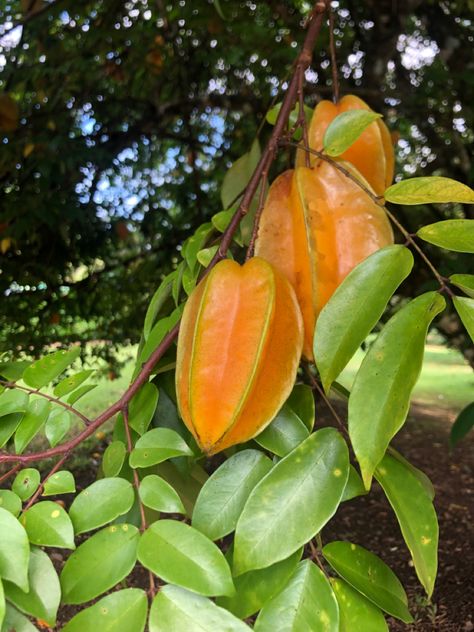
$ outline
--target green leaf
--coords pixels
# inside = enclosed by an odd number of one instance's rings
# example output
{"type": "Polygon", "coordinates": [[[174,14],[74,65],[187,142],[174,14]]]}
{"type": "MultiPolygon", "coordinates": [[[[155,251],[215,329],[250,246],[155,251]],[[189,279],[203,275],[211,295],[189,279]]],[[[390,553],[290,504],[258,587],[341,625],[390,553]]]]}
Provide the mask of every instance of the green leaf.
{"type": "Polygon", "coordinates": [[[59,495],[69,493],[74,493],[76,490],[74,476],[69,470],[60,470],[47,479],[44,485],[43,496],[48,496],[59,495]]]}
{"type": "Polygon", "coordinates": [[[151,525],[142,536],[138,548],[138,559],[144,566],[165,581],[183,587],[205,596],[228,595],[232,594],[234,590],[230,569],[224,556],[218,547],[205,536],[189,525],[173,520],[159,520],[151,525]]]}
{"type": "Polygon", "coordinates": [[[25,616],[20,613],[12,606],[7,603],[6,606],[6,614],[4,622],[0,632],[38,632],[38,630],[25,616]]]}
{"type": "Polygon", "coordinates": [[[57,503],[50,501],[44,501],[36,504],[22,514],[20,520],[27,532],[28,536],[30,542],[39,546],[48,546],[52,547],[74,549],[74,532],[72,523],[66,511],[57,503]]]}
{"type": "Polygon", "coordinates": [[[282,458],[308,437],[309,432],[306,426],[288,405],[284,404],[276,416],[268,426],[258,435],[254,439],[259,445],[282,458]]]}
{"type": "Polygon", "coordinates": [[[15,382],[19,380],[22,376],[27,366],[28,366],[32,363],[29,361],[10,361],[6,362],[0,363],[0,375],[10,382],[15,382]]]}
{"type": "Polygon", "coordinates": [[[348,448],[342,436],[333,428],[324,428],[311,435],[278,463],[272,469],[257,485],[250,494],[236,527],[234,559],[235,576],[250,570],[267,567],[287,557],[315,536],[335,513],[345,488],[349,470],[348,448]]]}
{"type": "Polygon", "coordinates": [[[179,456],[193,456],[192,452],[180,435],[174,431],[167,428],[157,428],[149,431],[138,440],[130,456],[130,465],[132,468],[145,467],[149,467],[171,458],[179,456]]]}
{"type": "Polygon", "coordinates": [[[313,430],[315,419],[315,406],[313,392],[311,387],[305,384],[296,384],[293,389],[286,403],[296,414],[303,422],[310,432],[313,430]]]}
{"type": "MultiPolygon", "coordinates": [[[[282,103],[280,102],[268,110],[266,116],[266,121],[271,125],[275,125],[279,113],[281,109],[282,103]]],[[[293,109],[290,114],[289,119],[289,128],[293,127],[296,123],[299,115],[299,103],[293,109]]],[[[309,125],[313,114],[313,110],[304,104],[304,112],[306,124],[309,125]]],[[[302,137],[302,132],[301,127],[294,132],[293,139],[300,140],[302,137]]]]}
{"type": "Polygon", "coordinates": [[[56,446],[66,436],[70,429],[71,425],[71,415],[67,410],[58,407],[53,409],[47,421],[46,422],[44,430],[46,438],[52,447],[56,446]]]}
{"type": "Polygon", "coordinates": [[[337,156],[343,153],[358,139],[368,126],[378,119],[382,118],[382,115],[368,110],[350,110],[337,115],[330,123],[325,132],[323,140],[323,146],[326,154],[330,156],[337,156]]]}
{"type": "Polygon", "coordinates": [[[12,491],[4,489],[0,489],[0,508],[8,511],[16,517],[20,514],[22,506],[22,502],[18,495],[12,491]]]}
{"type": "Polygon", "coordinates": [[[201,250],[197,253],[197,260],[203,267],[207,268],[215,255],[219,247],[217,243],[216,245],[205,248],[201,250]]]}
{"type": "Polygon", "coordinates": [[[258,450],[244,450],[235,454],[225,461],[210,477],[203,486],[196,501],[192,518],[192,525],[212,540],[220,539],[234,530],[243,508],[251,492],[255,486],[272,468],[272,461],[258,450]]]}
{"type": "Polygon", "coordinates": [[[184,514],[185,510],[180,498],[176,491],[163,479],[156,475],[148,475],[141,481],[139,489],[139,495],[141,500],[144,505],[154,510],[169,513],[180,513],[184,514]]]}
{"type": "Polygon", "coordinates": [[[235,202],[236,198],[242,194],[250,179],[260,159],[261,153],[260,147],[258,139],[255,139],[249,152],[237,159],[226,173],[223,180],[221,191],[221,198],[223,206],[225,209],[235,202]]]}
{"type": "Polygon", "coordinates": [[[191,517],[194,505],[197,497],[204,483],[207,478],[207,474],[200,465],[194,464],[188,471],[180,471],[173,462],[167,461],[156,465],[154,470],[167,482],[176,490],[181,500],[186,511],[187,516],[191,517]]]}
{"type": "Polygon", "coordinates": [[[459,316],[471,339],[474,343],[474,299],[470,298],[462,297],[453,297],[453,302],[456,310],[459,316]]]}
{"type": "Polygon", "coordinates": [[[350,464],[349,474],[342,498],[341,497],[341,502],[347,501],[359,496],[364,495],[367,493],[361,478],[354,467],[350,464]]]}
{"type": "Polygon", "coordinates": [[[152,419],[158,403],[159,392],[156,386],[150,382],[147,382],[130,401],[129,408],[129,424],[137,433],[141,435],[145,433],[152,419]]]}
{"type": "Polygon", "coordinates": [[[407,606],[408,602],[404,588],[396,576],[386,564],[378,557],[364,548],[349,542],[336,541],[328,544],[323,548],[323,555],[336,572],[354,588],[360,592],[381,609],[406,623],[413,621],[407,606]]]}
{"type": "Polygon", "coordinates": [[[431,481],[427,475],[421,470],[416,467],[406,459],[396,450],[390,445],[387,451],[390,455],[401,463],[412,472],[412,473],[419,481],[423,486],[430,499],[433,500],[435,496],[435,490],[433,485],[431,481]]]}
{"type": "Polygon", "coordinates": [[[98,384],[86,384],[81,386],[72,392],[67,399],[68,404],[73,405],[81,398],[92,390],[96,388],[98,384]]]}
{"type": "Polygon", "coordinates": [[[90,375],[94,373],[94,370],[83,370],[75,374],[65,378],[56,385],[54,389],[54,395],[57,397],[61,397],[73,391],[85,381],[90,375]]]}
{"type": "MultiPolygon", "coordinates": [[[[398,245],[392,245],[379,250],[368,257],[352,270],[335,292],[321,312],[316,323],[314,342],[314,353],[324,389],[328,393],[332,383],[341,372],[378,321],[383,313],[390,298],[400,284],[409,274],[413,266],[413,255],[406,247],[398,245]]],[[[353,112],[364,112],[362,109],[353,112]]]]}
{"type": "Polygon", "coordinates": [[[105,478],[96,481],[76,496],[70,508],[69,512],[76,534],[87,532],[111,522],[120,516],[128,512],[134,503],[134,493],[132,483],[122,478],[105,478]]]}
{"type": "Polygon", "coordinates": [[[205,245],[213,231],[213,227],[211,223],[205,223],[198,227],[194,234],[185,241],[182,248],[182,255],[186,262],[191,273],[196,271],[197,257],[199,252],[205,245]]]}
{"type": "Polygon", "coordinates": [[[121,441],[117,440],[110,443],[103,454],[102,469],[106,477],[116,477],[120,472],[124,463],[126,454],[126,445],[121,441]]]}
{"type": "Polygon", "coordinates": [[[419,177],[403,180],[391,186],[385,191],[384,196],[387,201],[397,204],[412,205],[430,203],[450,203],[454,202],[470,204],[474,203],[474,191],[469,187],[457,181],[450,178],[437,176],[419,177]]]}
{"type": "Polygon", "coordinates": [[[227,228],[236,210],[236,206],[234,206],[226,210],[221,211],[217,213],[211,218],[213,225],[219,232],[223,233],[227,228]]]}
{"type": "Polygon", "coordinates": [[[338,602],[340,619],[340,627],[339,632],[353,632],[359,630],[366,632],[389,632],[387,624],[381,611],[376,607],[360,593],[352,588],[349,584],[340,579],[332,579],[331,583],[338,602]]]}
{"type": "Polygon", "coordinates": [[[330,584],[321,570],[309,560],[303,560],[299,565],[285,588],[265,605],[257,618],[254,628],[255,632],[273,632],[277,630],[285,630],[297,632],[339,632],[339,615],[337,601],[330,584]]]}
{"type": "Polygon", "coordinates": [[[471,402],[459,413],[451,428],[449,442],[452,449],[461,439],[465,437],[474,426],[474,402],[471,402]]]}
{"type": "Polygon", "coordinates": [[[79,357],[81,349],[77,346],[68,351],[62,350],[48,355],[34,362],[26,368],[23,374],[23,381],[30,386],[34,388],[39,389],[47,385],[60,375],[63,371],[79,357]]]}
{"type": "Polygon", "coordinates": [[[145,592],[135,587],[117,591],[103,598],[93,605],[77,614],[62,628],[62,632],[107,632],[144,632],[147,614],[147,600],[145,592]]]}
{"type": "Polygon", "coordinates": [[[31,401],[29,407],[16,431],[14,440],[16,453],[21,454],[44,425],[49,415],[51,407],[51,403],[47,400],[43,398],[36,398],[31,401]]]}
{"type": "Polygon", "coordinates": [[[226,20],[225,16],[222,9],[220,2],[220,0],[213,0],[213,4],[216,11],[221,18],[222,20],[226,20]]]}
{"type": "MultiPolygon", "coordinates": [[[[0,417],[14,413],[25,412],[28,408],[29,396],[26,392],[16,389],[10,389],[3,392],[0,396],[0,417]]],[[[0,419],[0,423],[4,423],[2,419],[0,419]]]]}
{"type": "Polygon", "coordinates": [[[127,524],[109,526],[93,535],[77,548],[68,559],[62,571],[60,578],[62,590],[62,603],[67,604],[80,604],[91,600],[108,590],[129,575],[135,565],[137,548],[140,535],[138,530],[135,526],[127,524]]]}
{"type": "Polygon", "coordinates": [[[10,439],[20,424],[23,417],[23,413],[13,413],[0,417],[0,448],[2,448],[10,439]]]}
{"type": "Polygon", "coordinates": [[[40,482],[40,474],[38,470],[33,468],[26,468],[19,471],[14,480],[12,486],[12,490],[19,496],[22,501],[26,501],[35,493],[39,486],[40,482]]]}
{"type": "Polygon", "coordinates": [[[52,563],[48,556],[39,548],[31,548],[28,572],[29,591],[25,592],[10,582],[5,582],[4,586],[6,598],[21,611],[34,617],[46,621],[51,627],[55,626],[57,613],[61,597],[59,579],[52,563]]]}
{"type": "Polygon", "coordinates": [[[24,591],[28,591],[28,566],[30,551],[27,535],[23,527],[15,517],[7,510],[0,508],[0,578],[10,581],[24,591]]]}
{"type": "Polygon", "coordinates": [[[382,458],[390,441],[405,422],[409,407],[411,392],[418,379],[422,367],[425,339],[429,325],[435,316],[445,308],[444,298],[435,292],[428,292],[411,301],[390,319],[367,353],[356,376],[349,400],[349,434],[359,464],[366,489],[370,489],[372,476],[375,468],[382,458]]]}
{"type": "Polygon", "coordinates": [[[250,632],[251,628],[227,611],[215,605],[211,600],[176,586],[166,585],[160,591],[154,600],[150,610],[149,628],[151,632],[211,632],[250,632]]]}
{"type": "Polygon", "coordinates": [[[0,628],[1,628],[5,617],[6,607],[5,597],[4,592],[2,580],[0,578],[0,628]]]}
{"type": "Polygon", "coordinates": [[[382,487],[397,517],[403,536],[412,556],[416,572],[429,598],[432,594],[437,571],[438,524],[435,510],[433,506],[431,497],[416,475],[400,461],[387,454],[375,470],[375,477],[382,487]]]}
{"type": "Polygon", "coordinates": [[[256,613],[274,596],[282,590],[295,570],[302,554],[301,548],[288,558],[266,568],[247,572],[233,579],[236,591],[232,597],[221,597],[217,598],[217,604],[228,610],[238,617],[244,619],[256,613]]]}
{"type": "Polygon", "coordinates": [[[163,280],[153,296],[149,304],[145,317],[143,332],[144,339],[147,340],[153,326],[158,315],[168,299],[171,295],[173,281],[176,275],[176,271],[173,271],[166,276],[163,280]]]}
{"type": "Polygon", "coordinates": [[[474,298],[474,275],[470,274],[454,274],[449,277],[451,283],[459,288],[467,295],[472,298],[474,298]]]}
{"type": "Polygon", "coordinates": [[[474,220],[460,219],[446,220],[424,226],[418,230],[417,235],[425,241],[448,250],[457,252],[474,253],[474,220]]]}

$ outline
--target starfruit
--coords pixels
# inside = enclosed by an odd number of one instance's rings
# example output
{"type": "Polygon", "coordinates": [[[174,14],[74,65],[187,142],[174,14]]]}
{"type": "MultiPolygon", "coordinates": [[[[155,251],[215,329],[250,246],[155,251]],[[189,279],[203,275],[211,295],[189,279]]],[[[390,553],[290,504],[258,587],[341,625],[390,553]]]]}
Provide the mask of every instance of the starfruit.
{"type": "MultiPolygon", "coordinates": [[[[394,151],[390,133],[384,122],[380,118],[369,125],[360,136],[339,158],[352,164],[369,183],[377,195],[382,195],[392,182],[394,173],[394,151]]],[[[336,104],[327,100],[321,101],[315,108],[308,131],[308,144],[311,149],[322,151],[324,135],[328,126],[337,115],[350,110],[358,109],[371,110],[369,106],[361,99],[353,95],[346,95],[336,104]]],[[[307,166],[304,150],[297,150],[296,166],[307,166]]],[[[318,158],[310,153],[308,166],[312,166],[318,162],[318,158]]]]}
{"type": "MultiPolygon", "coordinates": [[[[301,167],[285,172],[271,185],[261,217],[255,253],[269,262],[287,277],[295,290],[303,317],[305,331],[303,353],[307,359],[313,359],[312,344],[317,316],[335,290],[354,267],[375,251],[393,242],[393,232],[384,210],[355,182],[327,162],[319,161],[314,168],[301,167]]],[[[342,166],[369,190],[370,186],[351,164],[340,162],[342,166]]]]}
{"type": "Polygon", "coordinates": [[[303,344],[303,322],[294,290],[284,276],[262,258],[254,257],[242,266],[232,260],[224,260],[217,264],[192,292],[185,306],[178,339],[176,377],[177,400],[181,416],[203,451],[209,455],[252,438],[270,423],[288,396],[294,384],[303,344]]]}

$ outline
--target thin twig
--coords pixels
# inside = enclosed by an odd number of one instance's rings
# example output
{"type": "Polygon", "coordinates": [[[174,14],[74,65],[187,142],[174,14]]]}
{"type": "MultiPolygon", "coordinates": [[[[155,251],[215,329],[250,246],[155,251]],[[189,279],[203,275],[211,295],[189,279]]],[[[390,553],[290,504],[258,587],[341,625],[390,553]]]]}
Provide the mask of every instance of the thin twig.
{"type": "Polygon", "coordinates": [[[315,560],[319,567],[326,577],[328,577],[327,573],[321,561],[319,552],[315,546],[314,545],[312,540],[309,541],[309,546],[311,551],[312,559],[315,560]]]}
{"type": "Polygon", "coordinates": [[[17,389],[36,395],[40,396],[66,409],[79,418],[87,425],[89,425],[93,422],[89,418],[72,406],[66,403],[59,399],[42,392],[38,390],[29,388],[18,384],[14,382],[4,382],[0,380],[0,384],[10,389],[17,389]]]}
{"type": "Polygon", "coordinates": [[[333,100],[336,104],[339,100],[339,80],[336,56],[336,50],[334,36],[334,12],[330,7],[329,12],[329,34],[330,46],[331,66],[332,78],[333,100]]]}
{"type": "Polygon", "coordinates": [[[258,203],[253,224],[252,234],[250,240],[246,255],[246,261],[253,256],[260,223],[261,216],[263,211],[265,199],[266,185],[266,181],[268,173],[266,170],[262,174],[262,178],[260,184],[260,191],[258,203]]]}
{"type": "Polygon", "coordinates": [[[1,484],[9,478],[18,472],[22,466],[21,463],[17,463],[17,464],[5,473],[0,477],[0,484],[1,484]]]}
{"type": "Polygon", "coordinates": [[[46,483],[62,466],[70,455],[70,452],[68,452],[62,456],[55,465],[50,471],[41,483],[35,493],[30,499],[24,509],[25,512],[32,506],[43,492],[46,483]]]}
{"type": "MultiPolygon", "coordinates": [[[[141,519],[141,531],[144,532],[148,527],[145,513],[145,509],[139,494],[140,482],[139,476],[136,468],[133,468],[133,483],[136,491],[141,519]]],[[[127,443],[127,451],[130,456],[133,449],[133,445],[129,423],[128,406],[124,406],[122,412],[127,443]]],[[[149,594],[150,598],[154,598],[156,591],[153,573],[149,570],[149,594]]]]}
{"type": "Polygon", "coordinates": [[[339,427],[341,431],[347,438],[349,437],[347,428],[345,426],[341,418],[335,409],[326,395],[324,391],[316,379],[313,375],[309,367],[309,364],[305,362],[302,362],[304,370],[310,381],[313,390],[316,390],[325,403],[339,427]]]}

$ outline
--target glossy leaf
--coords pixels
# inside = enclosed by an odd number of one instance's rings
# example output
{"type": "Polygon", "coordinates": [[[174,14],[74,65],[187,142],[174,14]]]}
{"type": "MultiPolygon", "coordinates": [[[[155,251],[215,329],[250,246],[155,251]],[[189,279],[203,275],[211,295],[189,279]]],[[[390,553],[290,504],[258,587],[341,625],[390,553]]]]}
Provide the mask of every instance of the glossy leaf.
{"type": "Polygon", "coordinates": [[[12,491],[5,489],[0,489],[0,508],[8,511],[16,517],[19,515],[22,507],[22,502],[18,495],[12,491]]]}
{"type": "Polygon", "coordinates": [[[138,440],[130,456],[130,465],[132,468],[145,467],[149,467],[171,458],[179,456],[193,456],[192,452],[180,435],[174,431],[166,428],[156,428],[149,431],[138,440]]]}
{"type": "Polygon", "coordinates": [[[62,628],[62,632],[144,632],[147,614],[147,600],[145,591],[135,588],[130,588],[111,593],[90,607],[81,611],[62,628]]]}
{"type": "Polygon", "coordinates": [[[405,541],[410,551],[417,574],[429,597],[432,595],[437,572],[438,524],[436,513],[432,503],[432,499],[423,485],[415,474],[400,461],[387,454],[375,470],[375,477],[382,487],[396,515],[405,541]]]}
{"type": "Polygon", "coordinates": [[[339,632],[354,632],[360,630],[366,632],[388,632],[388,626],[381,611],[360,593],[343,580],[339,579],[332,579],[331,583],[338,602],[340,619],[340,627],[339,632]]]}
{"type": "Polygon", "coordinates": [[[67,410],[58,407],[53,409],[45,425],[44,431],[47,439],[52,447],[56,446],[66,436],[70,429],[71,425],[71,415],[67,410]]]}
{"type": "Polygon", "coordinates": [[[250,632],[251,628],[227,611],[215,605],[211,600],[176,586],[168,585],[163,587],[155,598],[150,610],[149,628],[151,632],[189,632],[193,631],[206,632],[250,632]]]}
{"type": "Polygon", "coordinates": [[[182,255],[185,260],[190,271],[193,272],[196,270],[197,258],[199,252],[205,245],[213,231],[212,223],[204,223],[196,229],[196,231],[189,237],[185,241],[182,248],[182,255]]]}
{"type": "Polygon", "coordinates": [[[68,404],[72,405],[76,403],[81,398],[92,390],[96,388],[97,384],[86,384],[82,385],[72,392],[67,399],[68,404]]]}
{"type": "Polygon", "coordinates": [[[268,601],[282,590],[294,572],[302,554],[301,548],[288,558],[266,568],[252,571],[240,575],[233,580],[236,591],[232,597],[219,597],[216,602],[240,618],[244,619],[258,612],[268,601]]]}
{"type": "Polygon", "coordinates": [[[0,417],[0,448],[4,447],[13,435],[21,422],[24,414],[22,413],[11,413],[0,417]]]}
{"type": "Polygon", "coordinates": [[[60,603],[61,593],[59,579],[52,563],[48,556],[41,549],[31,548],[28,572],[29,589],[27,593],[11,583],[5,582],[4,588],[7,599],[21,611],[34,617],[46,621],[51,627],[55,625],[58,608],[60,603]]]}
{"type": "Polygon", "coordinates": [[[187,471],[180,471],[176,465],[170,461],[166,461],[155,466],[154,470],[167,482],[176,490],[181,500],[186,511],[187,516],[191,517],[196,499],[201,489],[208,477],[207,473],[203,469],[200,465],[195,464],[187,471]]]}
{"type": "Polygon", "coordinates": [[[87,532],[111,522],[120,516],[128,512],[134,503],[134,491],[131,483],[123,478],[105,478],[96,481],[76,496],[70,508],[69,513],[76,534],[87,532]]]}
{"type": "Polygon", "coordinates": [[[390,441],[405,422],[409,407],[411,393],[421,371],[426,336],[429,325],[435,316],[445,308],[445,301],[437,292],[428,292],[411,301],[390,319],[372,345],[364,359],[355,379],[349,400],[349,432],[353,448],[358,460],[366,489],[370,489],[372,476],[375,468],[382,458],[390,441]]]}
{"type": "Polygon", "coordinates": [[[457,312],[472,341],[474,342],[474,298],[458,297],[454,297],[453,302],[457,312]]]}
{"type": "Polygon", "coordinates": [[[110,443],[103,454],[102,467],[105,477],[116,477],[120,472],[124,463],[126,454],[126,445],[121,441],[117,440],[110,443]]]}
{"type": "Polygon", "coordinates": [[[315,407],[313,391],[311,387],[305,384],[296,384],[293,389],[287,401],[288,406],[294,411],[303,422],[310,432],[313,430],[315,419],[315,407]]]}
{"type": "Polygon", "coordinates": [[[424,226],[418,230],[417,235],[423,240],[435,245],[452,251],[459,252],[474,253],[474,220],[460,219],[446,220],[424,226]]]}
{"type": "Polygon", "coordinates": [[[17,473],[12,485],[12,491],[18,495],[22,501],[26,501],[35,493],[39,486],[41,480],[39,471],[34,468],[26,468],[17,473]]]}
{"type": "Polygon", "coordinates": [[[337,115],[328,126],[324,135],[323,146],[326,154],[330,156],[337,156],[345,152],[360,136],[369,125],[377,119],[381,118],[382,115],[369,110],[356,109],[358,110],[349,110],[337,115]]]}
{"type": "Polygon", "coordinates": [[[22,376],[24,371],[31,363],[30,361],[8,361],[0,363],[0,375],[10,382],[15,382],[19,380],[22,376]]]}
{"type": "Polygon", "coordinates": [[[28,536],[30,542],[39,546],[48,546],[52,547],[74,549],[74,532],[72,523],[66,511],[57,503],[50,501],[44,501],[35,504],[22,515],[20,520],[27,532],[28,536]]]}
{"type": "Polygon", "coordinates": [[[258,435],[254,439],[259,445],[280,457],[284,456],[287,454],[308,437],[309,431],[305,425],[291,408],[285,404],[280,410],[276,416],[268,426],[258,435]]]}
{"type": "Polygon", "coordinates": [[[6,607],[6,605],[4,591],[2,580],[0,578],[0,629],[2,629],[2,625],[5,617],[6,607]]]}
{"type": "MultiPolygon", "coordinates": [[[[325,391],[329,392],[331,385],[346,365],[378,321],[383,313],[390,298],[400,284],[409,274],[413,266],[413,255],[406,247],[398,245],[392,245],[379,250],[368,257],[352,270],[337,289],[321,312],[317,321],[314,340],[314,354],[325,391]]],[[[351,110],[346,113],[364,112],[364,110],[351,110]]]]}
{"type": "Polygon", "coordinates": [[[423,471],[416,467],[406,459],[396,450],[390,445],[387,451],[388,455],[389,454],[398,461],[411,471],[411,472],[419,481],[423,486],[430,499],[433,500],[435,496],[435,490],[433,485],[431,481],[427,475],[423,471]]]}
{"type": "Polygon", "coordinates": [[[148,475],[141,481],[139,489],[139,495],[141,500],[144,505],[154,510],[169,513],[185,513],[184,507],[179,496],[172,486],[167,483],[164,479],[156,475],[148,475]]]}
{"type": "Polygon", "coordinates": [[[62,397],[67,394],[71,392],[81,385],[85,381],[89,378],[88,377],[94,373],[94,370],[83,370],[75,374],[65,378],[56,385],[54,389],[54,395],[57,397],[62,397]]]}
{"type": "Polygon", "coordinates": [[[456,202],[470,204],[474,203],[474,191],[469,187],[450,178],[437,176],[419,177],[403,180],[391,186],[385,191],[384,196],[387,201],[397,204],[410,205],[433,203],[447,203],[456,202]]]}
{"type": "Polygon", "coordinates": [[[359,496],[367,494],[363,482],[356,469],[350,464],[349,473],[346,485],[344,489],[343,495],[341,499],[341,502],[347,501],[359,496]]]}
{"type": "Polygon", "coordinates": [[[14,440],[16,453],[21,454],[44,425],[49,415],[51,407],[51,403],[47,400],[43,398],[36,398],[31,401],[28,408],[21,421],[16,431],[14,440]]]}
{"type": "Polygon", "coordinates": [[[224,462],[209,478],[201,489],[194,508],[192,520],[192,525],[213,540],[217,540],[232,532],[235,528],[237,521],[248,498],[255,485],[272,469],[272,461],[258,450],[244,450],[235,454],[224,462]]]}
{"type": "Polygon", "coordinates": [[[146,342],[157,317],[167,300],[171,295],[173,281],[176,275],[176,271],[173,271],[166,276],[163,280],[153,296],[148,306],[144,322],[143,335],[146,342]]]}
{"type": "Polygon", "coordinates": [[[474,402],[471,402],[460,412],[451,428],[449,441],[450,443],[450,447],[453,448],[461,439],[467,435],[470,430],[474,427],[474,402]]]}
{"type": "Polygon", "coordinates": [[[259,161],[261,153],[258,138],[253,143],[250,151],[246,153],[238,159],[237,159],[226,173],[223,180],[221,191],[221,198],[223,206],[225,209],[235,202],[237,197],[242,194],[259,161]]]}
{"type": "Polygon", "coordinates": [[[144,385],[132,399],[129,405],[129,426],[141,435],[145,433],[152,419],[158,403],[159,392],[156,386],[149,382],[144,385]]]}
{"type": "Polygon", "coordinates": [[[265,605],[257,618],[254,628],[255,632],[272,632],[276,630],[292,632],[339,632],[339,615],[337,601],[330,584],[321,570],[311,560],[303,560],[299,565],[285,588],[265,605]]]}
{"type": "Polygon", "coordinates": [[[461,289],[468,297],[474,298],[474,274],[454,274],[449,277],[450,282],[454,285],[461,289]]]}
{"type": "Polygon", "coordinates": [[[23,374],[23,381],[30,386],[34,388],[39,389],[47,385],[60,375],[63,371],[79,357],[81,351],[79,345],[67,351],[61,350],[50,354],[34,362],[26,368],[23,374]]]}
{"type": "Polygon", "coordinates": [[[27,534],[22,526],[14,516],[7,510],[0,508],[0,578],[12,582],[24,591],[28,591],[28,567],[30,551],[27,534]]]}
{"type": "Polygon", "coordinates": [[[349,542],[337,541],[327,544],[323,549],[323,555],[336,572],[354,588],[360,592],[381,609],[406,623],[413,621],[407,606],[408,601],[404,588],[396,576],[391,570],[379,557],[362,547],[349,542]]]}
{"type": "Polygon", "coordinates": [[[7,602],[6,607],[6,612],[5,619],[1,628],[1,632],[38,632],[38,629],[22,614],[7,602]]]}
{"type": "Polygon", "coordinates": [[[163,580],[193,591],[206,596],[229,595],[233,593],[234,589],[230,569],[222,553],[218,547],[196,529],[186,524],[172,520],[159,520],[151,525],[142,536],[138,548],[138,560],[147,568],[163,580]]]}
{"type": "MultiPolygon", "coordinates": [[[[26,392],[16,389],[9,389],[0,394],[0,417],[14,413],[24,412],[28,409],[29,396],[26,392]]],[[[0,424],[4,421],[0,418],[0,424]]]]}
{"type": "Polygon", "coordinates": [[[69,470],[60,470],[47,479],[44,485],[43,496],[59,495],[69,493],[74,493],[76,490],[74,476],[69,470]]]}
{"type": "Polygon", "coordinates": [[[216,243],[216,245],[205,248],[201,250],[197,253],[197,260],[203,267],[207,268],[218,250],[219,247],[216,243]]]}
{"type": "Polygon", "coordinates": [[[236,527],[234,558],[235,575],[254,569],[267,567],[287,557],[315,536],[335,513],[341,499],[347,480],[349,469],[348,448],[342,436],[333,428],[324,428],[311,435],[278,463],[257,485],[250,494],[236,527]]]}
{"type": "Polygon", "coordinates": [[[114,586],[128,575],[135,566],[139,532],[135,526],[127,524],[109,526],[93,535],[77,548],[68,559],[62,571],[60,578],[62,590],[62,601],[66,604],[80,604],[91,600],[114,586]]]}

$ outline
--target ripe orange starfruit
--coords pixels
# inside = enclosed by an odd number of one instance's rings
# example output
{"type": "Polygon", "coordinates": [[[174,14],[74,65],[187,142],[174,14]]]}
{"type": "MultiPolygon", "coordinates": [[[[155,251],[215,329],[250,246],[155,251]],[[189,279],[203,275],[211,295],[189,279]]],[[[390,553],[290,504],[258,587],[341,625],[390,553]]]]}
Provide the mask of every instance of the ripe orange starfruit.
{"type": "Polygon", "coordinates": [[[210,456],[234,444],[245,442],[259,433],[274,417],[288,396],[294,383],[303,345],[303,321],[293,288],[283,275],[262,258],[254,257],[242,266],[231,260],[220,261],[198,285],[189,297],[184,310],[178,340],[176,375],[177,400],[181,416],[202,450],[210,456]]]}
{"type": "MultiPolygon", "coordinates": [[[[394,173],[394,151],[390,133],[384,122],[380,118],[369,125],[360,136],[339,158],[352,164],[369,183],[377,195],[382,195],[392,182],[394,173]]],[[[322,152],[324,135],[328,126],[337,115],[350,110],[358,109],[371,110],[369,106],[361,99],[353,95],[346,95],[336,104],[327,100],[322,100],[316,107],[308,131],[308,143],[311,148],[322,152]]],[[[296,166],[306,166],[305,151],[297,150],[296,166]]],[[[308,166],[312,166],[318,162],[318,158],[310,154],[308,166]]]]}
{"type": "MultiPolygon", "coordinates": [[[[312,342],[317,316],[346,275],[359,263],[375,251],[393,242],[393,233],[384,210],[356,183],[327,162],[319,161],[314,168],[301,167],[284,173],[270,187],[261,218],[255,253],[268,261],[284,274],[294,287],[303,316],[305,331],[303,353],[306,358],[313,359],[312,342]]],[[[369,190],[370,186],[350,163],[339,163],[369,190]]]]}

